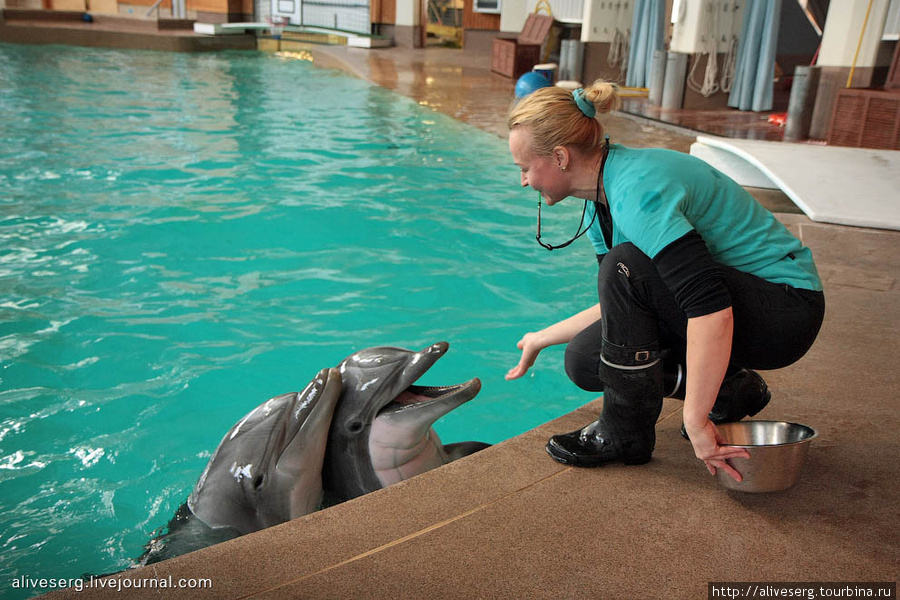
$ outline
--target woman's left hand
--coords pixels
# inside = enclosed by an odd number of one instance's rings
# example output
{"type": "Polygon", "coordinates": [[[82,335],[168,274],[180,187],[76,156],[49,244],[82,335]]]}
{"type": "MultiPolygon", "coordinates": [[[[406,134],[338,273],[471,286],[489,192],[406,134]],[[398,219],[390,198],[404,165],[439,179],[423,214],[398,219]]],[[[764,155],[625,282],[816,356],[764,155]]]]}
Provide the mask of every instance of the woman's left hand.
{"type": "Polygon", "coordinates": [[[703,460],[710,474],[715,475],[718,469],[722,469],[730,476],[738,482],[742,481],[741,474],[725,461],[734,458],[749,458],[750,456],[746,449],[721,445],[722,441],[715,426],[710,420],[706,419],[702,426],[693,428],[685,426],[697,458],[703,460]]]}

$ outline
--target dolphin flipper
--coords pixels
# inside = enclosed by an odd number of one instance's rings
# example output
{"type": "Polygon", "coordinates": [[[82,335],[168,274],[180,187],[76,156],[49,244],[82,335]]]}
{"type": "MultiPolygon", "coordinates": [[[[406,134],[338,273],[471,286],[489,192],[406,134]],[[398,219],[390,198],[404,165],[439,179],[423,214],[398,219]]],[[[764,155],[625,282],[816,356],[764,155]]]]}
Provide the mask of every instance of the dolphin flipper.
{"type": "Polygon", "coordinates": [[[474,441],[470,441],[466,442],[463,442],[445,445],[443,447],[449,461],[453,461],[475,453],[491,446],[490,444],[474,441]]]}

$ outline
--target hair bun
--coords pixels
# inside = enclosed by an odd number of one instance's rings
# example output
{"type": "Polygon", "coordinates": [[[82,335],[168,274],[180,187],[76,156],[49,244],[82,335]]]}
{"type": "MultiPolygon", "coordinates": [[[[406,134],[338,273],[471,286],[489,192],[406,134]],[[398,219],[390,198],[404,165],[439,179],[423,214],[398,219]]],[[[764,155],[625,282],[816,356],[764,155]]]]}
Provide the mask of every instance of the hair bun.
{"type": "Polygon", "coordinates": [[[619,94],[619,87],[616,83],[599,79],[584,90],[584,97],[592,102],[599,113],[604,114],[621,107],[621,100],[619,94]]]}

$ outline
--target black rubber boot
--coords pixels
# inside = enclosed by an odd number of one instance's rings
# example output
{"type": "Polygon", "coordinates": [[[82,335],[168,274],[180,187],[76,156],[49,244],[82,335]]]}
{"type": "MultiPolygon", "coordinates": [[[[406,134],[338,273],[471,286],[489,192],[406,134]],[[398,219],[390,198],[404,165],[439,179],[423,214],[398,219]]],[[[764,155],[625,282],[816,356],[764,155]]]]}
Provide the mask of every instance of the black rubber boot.
{"type": "Polygon", "coordinates": [[[662,407],[662,365],[655,350],[628,348],[611,345],[604,341],[600,376],[605,384],[603,406],[599,419],[579,430],[551,437],[546,448],[551,457],[562,463],[582,467],[594,467],[610,462],[623,462],[629,465],[644,464],[650,460],[655,444],[655,425],[662,407]]]}
{"type": "MultiPolygon", "coordinates": [[[[715,403],[708,416],[711,421],[716,424],[739,421],[745,417],[755,415],[767,406],[771,398],[771,393],[762,377],[754,371],[741,368],[724,379],[715,403]]],[[[685,439],[690,439],[683,424],[680,432],[685,439]]]]}

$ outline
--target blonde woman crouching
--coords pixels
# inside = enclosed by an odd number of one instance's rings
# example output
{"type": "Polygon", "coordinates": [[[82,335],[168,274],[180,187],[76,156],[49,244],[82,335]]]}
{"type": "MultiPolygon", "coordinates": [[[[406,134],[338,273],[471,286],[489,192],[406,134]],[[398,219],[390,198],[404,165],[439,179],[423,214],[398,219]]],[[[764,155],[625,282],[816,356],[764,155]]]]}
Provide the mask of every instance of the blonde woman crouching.
{"type": "Polygon", "coordinates": [[[650,460],[655,443],[655,427],[664,396],[684,399],[683,432],[712,475],[718,468],[741,480],[726,459],[749,456],[744,449],[721,446],[715,424],[755,415],[767,405],[771,395],[763,379],[751,369],[777,369],[791,364],[803,356],[815,341],[824,316],[825,299],[811,252],[737,183],[696,157],[665,149],[635,149],[607,142],[599,116],[620,106],[616,85],[601,81],[572,92],[557,87],[541,88],[518,102],[508,114],[510,154],[521,171],[521,185],[537,189],[548,207],[571,197],[586,201],[583,228],[599,261],[598,303],[539,331],[526,333],[517,344],[522,353],[519,364],[508,372],[507,379],[521,378],[534,363],[542,348],[566,343],[565,364],[568,377],[584,390],[605,392],[600,418],[577,431],[551,436],[546,451],[559,462],[588,468],[610,462],[641,464],[650,460]]]}

